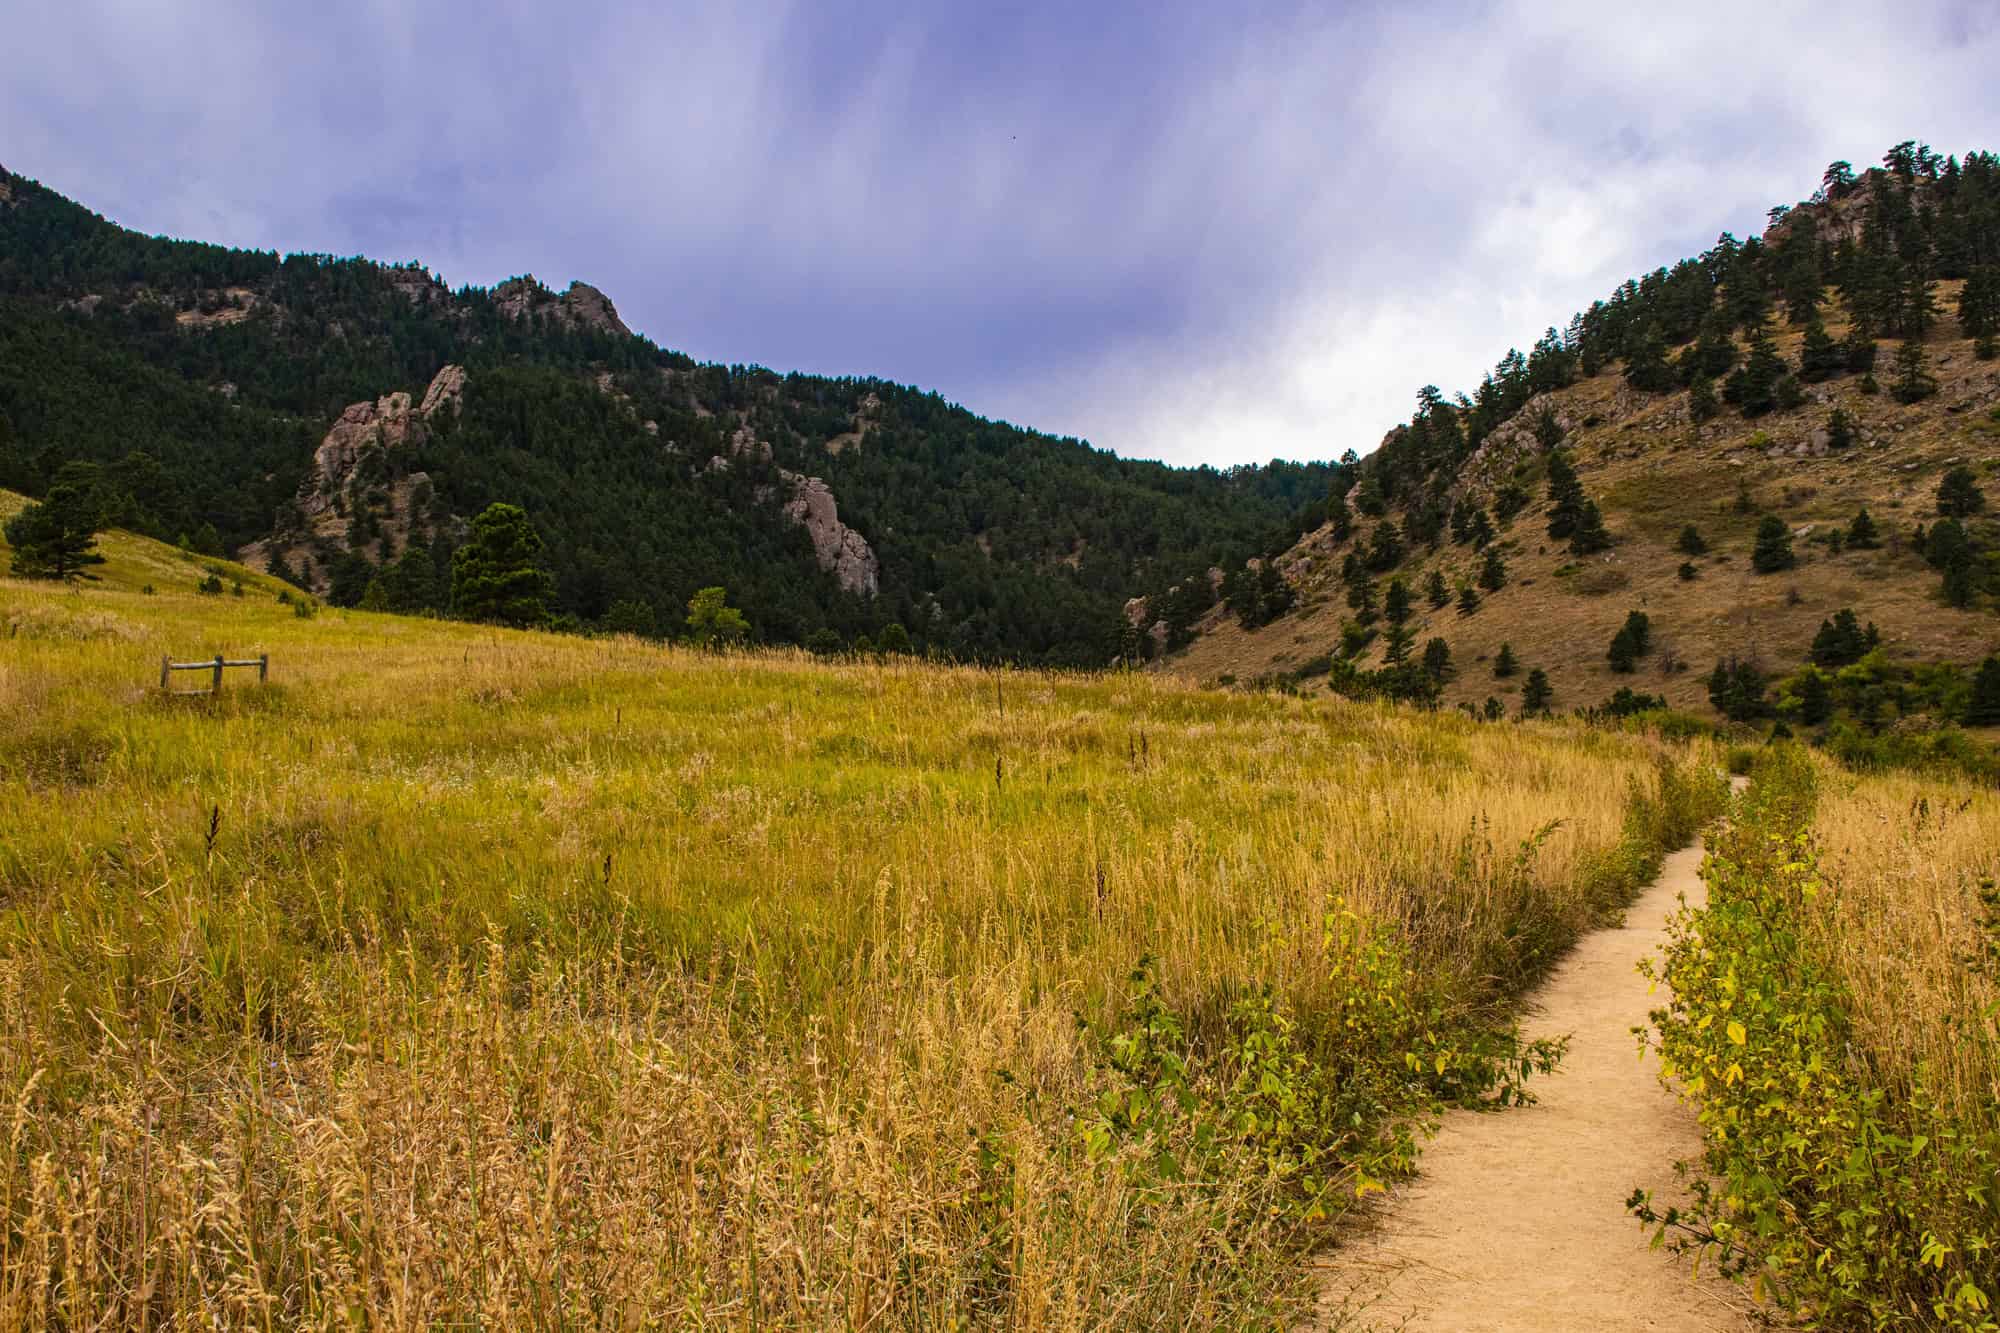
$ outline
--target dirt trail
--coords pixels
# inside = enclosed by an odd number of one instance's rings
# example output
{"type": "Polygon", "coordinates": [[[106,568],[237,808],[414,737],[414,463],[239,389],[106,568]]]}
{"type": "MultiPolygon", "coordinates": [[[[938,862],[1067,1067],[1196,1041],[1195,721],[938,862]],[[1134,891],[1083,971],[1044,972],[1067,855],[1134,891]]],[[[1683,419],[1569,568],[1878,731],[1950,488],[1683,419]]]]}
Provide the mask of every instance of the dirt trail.
{"type": "Polygon", "coordinates": [[[1659,1085],[1656,1059],[1639,1059],[1633,1031],[1658,1003],[1634,965],[1664,942],[1663,924],[1681,896],[1704,902],[1699,846],[1674,854],[1619,927],[1585,937],[1532,998],[1523,1026],[1529,1036],[1571,1034],[1569,1051],[1557,1075],[1532,1083],[1539,1105],[1489,1114],[1454,1112],[1422,1156],[1421,1174],[1384,1204],[1375,1230],[1356,1235],[1323,1259],[1322,1327],[1508,1333],[1526,1330],[1668,1330],[1687,1333],[1748,1329],[1742,1292],[1726,1282],[1690,1279],[1688,1261],[1650,1250],[1646,1234],[1623,1205],[1635,1185],[1672,1198],[1676,1183],[1671,1164],[1699,1152],[1693,1115],[1659,1085]]]}

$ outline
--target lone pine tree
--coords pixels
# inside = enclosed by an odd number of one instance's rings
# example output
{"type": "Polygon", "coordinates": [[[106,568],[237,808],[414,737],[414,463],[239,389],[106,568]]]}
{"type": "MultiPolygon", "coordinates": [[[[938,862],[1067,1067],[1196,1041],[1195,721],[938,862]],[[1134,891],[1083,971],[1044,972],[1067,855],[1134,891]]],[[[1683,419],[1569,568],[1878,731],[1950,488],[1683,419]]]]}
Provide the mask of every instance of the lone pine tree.
{"type": "Polygon", "coordinates": [[[1752,555],[1752,564],[1756,572],[1766,574],[1784,571],[1793,567],[1796,562],[1790,529],[1783,520],[1775,515],[1768,515],[1761,521],[1757,530],[1752,555]]]}
{"type": "Polygon", "coordinates": [[[554,578],[540,566],[545,544],[521,507],[496,501],[473,520],[469,540],[454,553],[452,581],[453,610],[461,618],[520,626],[539,625],[548,619],[547,601],[554,593],[554,578]]]}

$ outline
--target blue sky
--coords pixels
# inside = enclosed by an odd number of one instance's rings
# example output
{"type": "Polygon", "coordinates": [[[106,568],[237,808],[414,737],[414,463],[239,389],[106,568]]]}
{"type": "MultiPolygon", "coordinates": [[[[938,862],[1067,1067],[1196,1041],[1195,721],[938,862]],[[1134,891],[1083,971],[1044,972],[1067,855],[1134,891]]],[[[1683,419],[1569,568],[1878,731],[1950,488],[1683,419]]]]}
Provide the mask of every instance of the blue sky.
{"type": "Polygon", "coordinates": [[[276,3],[71,0],[10,15],[17,52],[0,95],[0,161],[138,229],[267,248],[424,260],[456,286],[531,271],[555,287],[577,277],[605,289],[632,327],[696,357],[916,382],[978,410],[1138,456],[1220,464],[1371,449],[1426,382],[1469,390],[1485,367],[1627,277],[1761,224],[1766,207],[1808,194],[1831,158],[1871,162],[1893,141],[1918,136],[1942,151],[2000,147],[2000,6],[1984,3],[1476,4],[1326,5],[739,3],[276,3]]]}

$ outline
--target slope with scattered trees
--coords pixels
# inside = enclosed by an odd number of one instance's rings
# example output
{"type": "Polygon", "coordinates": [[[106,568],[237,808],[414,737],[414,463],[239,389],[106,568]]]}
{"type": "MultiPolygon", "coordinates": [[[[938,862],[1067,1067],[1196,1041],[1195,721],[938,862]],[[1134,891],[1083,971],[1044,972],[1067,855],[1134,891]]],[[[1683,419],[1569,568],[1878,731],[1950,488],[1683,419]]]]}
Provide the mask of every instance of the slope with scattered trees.
{"type": "Polygon", "coordinates": [[[1470,396],[1422,390],[1415,415],[1365,460],[1349,456],[1339,470],[1327,521],[1279,559],[1292,609],[1255,630],[1213,613],[1197,614],[1168,666],[1203,677],[1316,683],[1332,657],[1336,686],[1391,668],[1367,589],[1382,579],[1459,590],[1456,603],[1419,605],[1408,634],[1446,638],[1457,673],[1436,682],[1435,698],[1480,709],[1595,708],[1624,687],[1711,715],[1710,683],[1720,662],[1736,699],[1753,672],[1771,692],[1740,704],[1771,717],[1786,697],[1785,677],[1806,662],[1821,623],[1846,607],[1877,627],[1881,663],[1945,663],[1959,682],[1946,690],[1894,690],[1880,726],[1909,710],[1962,722],[1973,673],[2000,645],[2000,532],[1989,502],[2000,482],[2000,360],[1995,360],[1995,281],[2000,269],[2000,159],[1987,152],[1952,158],[1904,143],[1864,174],[1836,162],[1811,200],[1773,212],[1760,238],[1724,237],[1707,252],[1627,283],[1523,354],[1511,351],[1470,396]],[[1648,625],[1646,650],[1616,641],[1636,612],[1648,625]],[[1521,693],[1534,668],[1543,673],[1532,701],[1521,693]],[[1496,560],[1506,569],[1502,587],[1483,575],[1496,560]],[[1505,645],[1508,675],[1488,669],[1505,645]]]}

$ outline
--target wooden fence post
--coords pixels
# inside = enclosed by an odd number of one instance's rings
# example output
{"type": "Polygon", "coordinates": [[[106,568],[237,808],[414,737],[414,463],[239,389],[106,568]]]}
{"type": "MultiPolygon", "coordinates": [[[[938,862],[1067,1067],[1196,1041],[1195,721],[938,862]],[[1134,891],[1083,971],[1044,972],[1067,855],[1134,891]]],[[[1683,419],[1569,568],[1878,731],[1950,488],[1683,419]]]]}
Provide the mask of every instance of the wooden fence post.
{"type": "Polygon", "coordinates": [[[259,663],[259,676],[260,684],[267,682],[268,676],[268,653],[260,654],[259,663]]]}
{"type": "Polygon", "coordinates": [[[167,690],[169,686],[170,666],[170,658],[164,655],[161,662],[160,686],[163,691],[167,690]]]}
{"type": "Polygon", "coordinates": [[[222,689],[223,681],[224,657],[219,652],[214,659],[213,668],[213,682],[212,693],[219,695],[222,689]]]}

